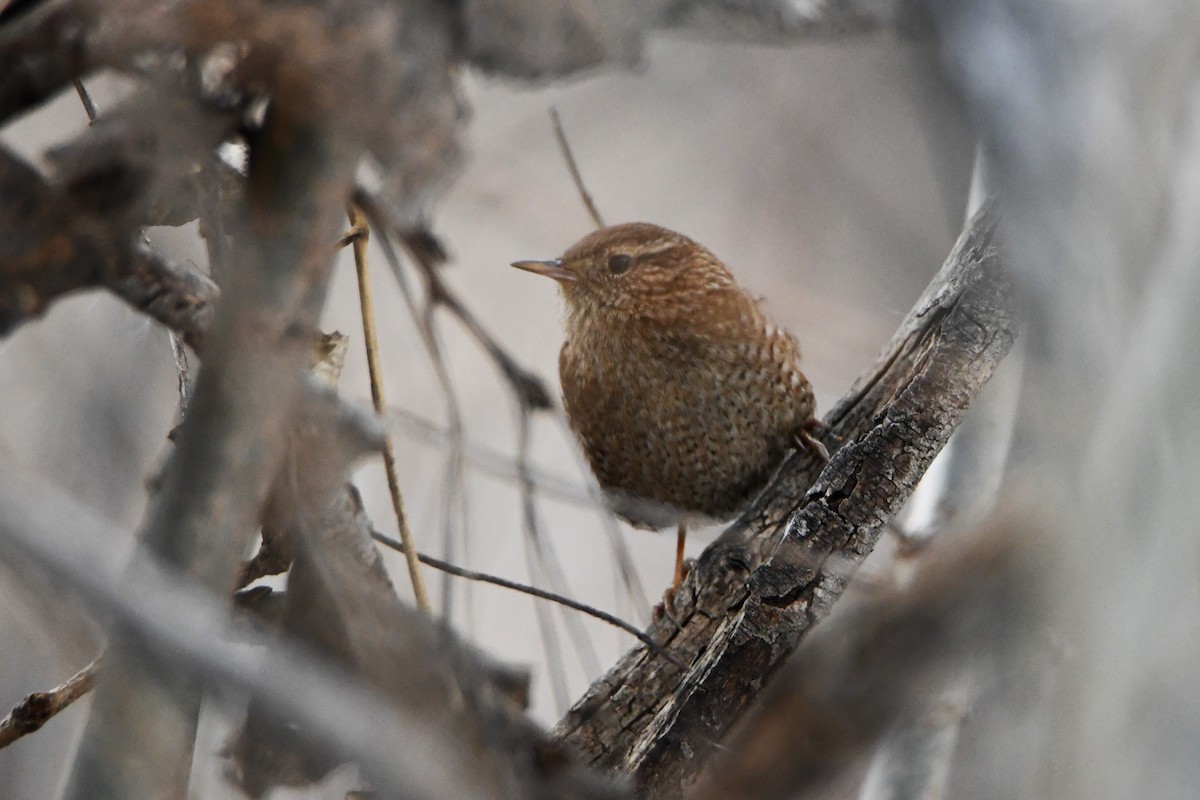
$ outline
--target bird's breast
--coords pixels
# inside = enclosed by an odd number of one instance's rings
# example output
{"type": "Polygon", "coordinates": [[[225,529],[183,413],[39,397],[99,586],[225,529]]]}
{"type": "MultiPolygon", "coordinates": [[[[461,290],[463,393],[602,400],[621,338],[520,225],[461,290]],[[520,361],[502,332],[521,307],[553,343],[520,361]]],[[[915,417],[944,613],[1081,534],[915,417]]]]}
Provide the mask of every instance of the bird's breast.
{"type": "Polygon", "coordinates": [[[811,391],[790,354],[772,353],[772,343],[706,341],[699,337],[642,335],[633,327],[607,331],[601,336],[569,337],[559,358],[565,408],[588,461],[617,512],[635,525],[660,528],[682,517],[724,519],[736,514],[765,483],[811,411],[811,391]]]}

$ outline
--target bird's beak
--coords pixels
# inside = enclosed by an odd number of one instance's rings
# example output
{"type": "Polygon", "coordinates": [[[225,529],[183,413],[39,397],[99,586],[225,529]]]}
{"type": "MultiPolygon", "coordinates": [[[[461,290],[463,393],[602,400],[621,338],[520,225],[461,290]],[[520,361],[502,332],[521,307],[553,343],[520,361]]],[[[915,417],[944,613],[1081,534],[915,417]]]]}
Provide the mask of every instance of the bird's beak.
{"type": "Polygon", "coordinates": [[[563,267],[561,259],[552,260],[529,260],[513,262],[510,266],[552,278],[560,282],[573,282],[577,280],[577,276],[571,271],[563,267]]]}

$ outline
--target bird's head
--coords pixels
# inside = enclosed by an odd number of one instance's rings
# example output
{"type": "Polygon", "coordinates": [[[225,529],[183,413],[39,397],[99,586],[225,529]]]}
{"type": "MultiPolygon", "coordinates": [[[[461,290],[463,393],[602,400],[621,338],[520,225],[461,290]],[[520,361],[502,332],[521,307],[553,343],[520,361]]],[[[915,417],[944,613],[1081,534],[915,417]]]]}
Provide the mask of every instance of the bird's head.
{"type": "Polygon", "coordinates": [[[627,223],[596,230],[568,248],[560,258],[546,261],[517,261],[512,266],[552,278],[560,283],[571,316],[590,316],[595,313],[631,318],[659,318],[689,313],[689,306],[702,302],[701,298],[731,288],[735,284],[726,267],[707,249],[684,235],[647,223],[627,223]]]}

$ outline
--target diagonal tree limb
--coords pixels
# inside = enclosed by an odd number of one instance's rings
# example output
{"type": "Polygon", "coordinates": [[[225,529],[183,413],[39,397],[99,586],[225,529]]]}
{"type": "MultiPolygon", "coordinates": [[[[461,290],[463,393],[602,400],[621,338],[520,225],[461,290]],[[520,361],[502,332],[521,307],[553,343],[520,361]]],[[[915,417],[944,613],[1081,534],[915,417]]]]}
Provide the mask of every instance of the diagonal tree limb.
{"type": "Polygon", "coordinates": [[[23,322],[39,314],[58,296],[74,290],[96,285],[107,275],[113,273],[121,261],[120,232],[116,232],[92,215],[77,214],[74,204],[61,192],[47,184],[37,172],[6,149],[0,146],[0,335],[6,334],[23,322]]]}
{"type": "Polygon", "coordinates": [[[128,260],[121,262],[117,271],[103,281],[104,287],[136,310],[145,314],[179,335],[184,343],[197,353],[202,353],[206,335],[211,326],[219,289],[209,277],[195,268],[170,262],[143,244],[131,249],[128,260]]]}
{"type": "Polygon", "coordinates": [[[92,662],[55,688],[30,694],[17,704],[0,722],[0,748],[6,747],[23,736],[36,732],[51,718],[64,710],[93,689],[103,657],[98,655],[92,662]]]}
{"type": "Polygon", "coordinates": [[[649,658],[643,647],[634,648],[606,675],[600,678],[559,724],[558,735],[597,765],[632,776],[650,796],[677,797],[774,670],[840,596],[854,567],[871,551],[884,526],[898,510],[1015,338],[1011,293],[1001,271],[994,211],[990,203],[971,221],[947,261],[872,368],[826,416],[829,446],[845,441],[815,482],[813,458],[805,452],[793,456],[758,502],[702,556],[679,593],[679,630],[662,621],[656,630],[675,654],[693,665],[685,672],[649,658]]]}
{"type": "Polygon", "coordinates": [[[131,306],[179,333],[187,344],[199,353],[211,321],[218,290],[213,282],[197,270],[170,263],[143,244],[136,243],[136,225],[111,224],[101,213],[80,209],[64,191],[45,182],[37,172],[0,147],[0,269],[0,335],[6,334],[43,312],[54,301],[72,292],[104,286],[131,306]]]}
{"type": "MultiPolygon", "coordinates": [[[[977,528],[965,542],[951,542],[922,562],[908,587],[858,596],[812,636],[780,672],[743,723],[735,729],[727,752],[716,757],[688,800],[782,800],[826,796],[863,762],[894,721],[919,714],[927,726],[931,717],[962,718],[945,694],[946,683],[969,671],[972,677],[963,694],[1013,697],[1014,686],[1028,681],[1037,668],[1031,655],[1044,619],[1049,557],[1046,536],[1013,515],[977,528]]],[[[931,798],[939,795],[898,792],[892,797],[931,798]]]]}

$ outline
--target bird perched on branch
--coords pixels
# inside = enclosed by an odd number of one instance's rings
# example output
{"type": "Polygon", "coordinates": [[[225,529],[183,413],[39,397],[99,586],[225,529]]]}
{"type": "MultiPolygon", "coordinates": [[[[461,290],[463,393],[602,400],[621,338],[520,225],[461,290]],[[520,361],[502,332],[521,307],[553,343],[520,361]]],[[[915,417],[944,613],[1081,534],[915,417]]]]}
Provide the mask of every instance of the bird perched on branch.
{"type": "Polygon", "coordinates": [[[706,248],[687,237],[652,224],[631,223],[603,228],[586,236],[553,261],[517,261],[512,266],[558,280],[566,302],[566,335],[559,363],[565,409],[587,459],[615,513],[636,527],[655,529],[677,525],[677,559],[671,595],[683,577],[683,550],[688,523],[727,520],[743,510],[763,489],[787,451],[800,443],[828,456],[810,431],[815,427],[813,390],[800,368],[800,349],[794,337],[768,317],[757,300],[738,286],[724,264],[706,248]]]}

